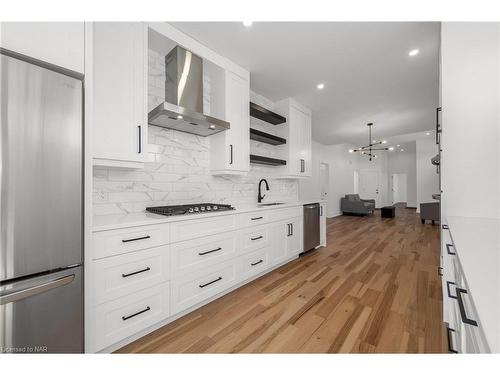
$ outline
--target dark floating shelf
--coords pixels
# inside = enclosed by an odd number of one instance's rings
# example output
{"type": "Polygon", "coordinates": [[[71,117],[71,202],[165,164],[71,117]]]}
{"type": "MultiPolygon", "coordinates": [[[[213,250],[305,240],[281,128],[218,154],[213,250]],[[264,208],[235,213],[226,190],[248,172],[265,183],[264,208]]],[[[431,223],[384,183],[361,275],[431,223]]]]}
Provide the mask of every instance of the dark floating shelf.
{"type": "Polygon", "coordinates": [[[286,139],[277,136],[264,132],[251,128],[250,129],[250,139],[272,145],[277,145],[286,144],[286,139]]]}
{"type": "Polygon", "coordinates": [[[250,155],[250,163],[257,164],[261,164],[271,166],[275,166],[286,165],[286,160],[277,159],[251,154],[250,155]]]}
{"type": "Polygon", "coordinates": [[[250,101],[250,116],[251,116],[272,124],[275,125],[281,124],[286,122],[286,118],[282,116],[256,104],[250,101]]]}

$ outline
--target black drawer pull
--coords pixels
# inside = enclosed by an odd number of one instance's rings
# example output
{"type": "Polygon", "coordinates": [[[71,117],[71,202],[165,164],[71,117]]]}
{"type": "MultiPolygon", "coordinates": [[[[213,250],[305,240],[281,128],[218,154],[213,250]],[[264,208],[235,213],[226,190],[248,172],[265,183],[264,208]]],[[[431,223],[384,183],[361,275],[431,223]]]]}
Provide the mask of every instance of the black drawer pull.
{"type": "Polygon", "coordinates": [[[148,306],[145,309],[135,313],[128,316],[122,316],[122,320],[124,320],[124,321],[129,319],[146,312],[152,309],[148,306]]]}
{"type": "Polygon", "coordinates": [[[287,236],[291,236],[291,224],[288,223],[287,226],[287,236]]]}
{"type": "Polygon", "coordinates": [[[478,326],[478,322],[474,320],[467,317],[464,304],[462,297],[462,293],[467,293],[466,289],[456,288],[458,302],[461,318],[463,323],[470,324],[468,325],[478,326]]]}
{"type": "Polygon", "coordinates": [[[454,252],[450,251],[450,247],[453,247],[454,249],[454,245],[450,244],[446,244],[447,252],[450,255],[456,255],[456,252],[454,252]]]}
{"type": "Polygon", "coordinates": [[[123,240],[121,241],[124,243],[135,241],[148,239],[152,238],[148,235],[146,236],[135,238],[123,240]]]}
{"type": "Polygon", "coordinates": [[[458,353],[458,351],[457,350],[453,349],[451,336],[451,332],[455,332],[455,330],[449,327],[446,327],[447,329],[448,348],[448,351],[451,353],[458,353]]]}
{"type": "MultiPolygon", "coordinates": [[[[454,297],[451,293],[450,285],[451,287],[451,285],[455,285],[456,287],[456,283],[448,281],[446,283],[447,287],[447,291],[448,297],[452,298],[453,299],[457,299],[457,298],[456,294],[454,297]]],[[[458,291],[458,288],[455,289],[458,291]]],[[[458,292],[457,293],[458,295],[458,292]]]]}
{"type": "Polygon", "coordinates": [[[263,262],[263,261],[261,258],[260,260],[254,263],[251,263],[251,266],[254,266],[259,264],[263,262]]]}
{"type": "Polygon", "coordinates": [[[446,230],[449,229],[448,225],[444,224],[442,225],[442,229],[446,230]]]}
{"type": "Polygon", "coordinates": [[[222,277],[218,277],[218,278],[209,282],[205,284],[199,285],[200,288],[204,288],[205,287],[221,280],[222,280],[222,277]]]}
{"type": "Polygon", "coordinates": [[[219,246],[218,248],[211,250],[203,252],[198,253],[198,255],[202,256],[210,253],[216,252],[222,250],[221,246],[220,248],[219,246]]]}
{"type": "Polygon", "coordinates": [[[251,220],[259,220],[264,218],[261,216],[259,217],[251,218],[251,220]]]}
{"type": "Polygon", "coordinates": [[[146,272],[152,269],[149,268],[151,267],[145,267],[147,268],[137,271],[126,274],[122,274],[123,279],[124,278],[141,273],[146,272]]]}
{"type": "Polygon", "coordinates": [[[257,236],[259,237],[255,237],[251,238],[252,241],[256,240],[261,239],[264,237],[262,236],[257,236]]]}
{"type": "Polygon", "coordinates": [[[443,272],[443,268],[442,267],[438,267],[438,276],[442,277],[443,275],[442,270],[443,272]]]}

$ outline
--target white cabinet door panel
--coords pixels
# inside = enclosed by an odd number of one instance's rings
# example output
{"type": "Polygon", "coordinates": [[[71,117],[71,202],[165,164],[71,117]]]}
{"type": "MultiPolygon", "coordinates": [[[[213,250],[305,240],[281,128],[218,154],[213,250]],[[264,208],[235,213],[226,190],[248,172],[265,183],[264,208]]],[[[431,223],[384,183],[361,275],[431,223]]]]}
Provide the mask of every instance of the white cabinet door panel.
{"type": "Polygon", "coordinates": [[[146,32],[144,26],[141,22],[95,22],[93,32],[93,81],[94,141],[93,146],[94,158],[101,159],[98,164],[103,165],[102,159],[116,160],[126,162],[145,162],[147,157],[146,147],[147,143],[146,74],[147,64],[146,55],[146,32]]]}

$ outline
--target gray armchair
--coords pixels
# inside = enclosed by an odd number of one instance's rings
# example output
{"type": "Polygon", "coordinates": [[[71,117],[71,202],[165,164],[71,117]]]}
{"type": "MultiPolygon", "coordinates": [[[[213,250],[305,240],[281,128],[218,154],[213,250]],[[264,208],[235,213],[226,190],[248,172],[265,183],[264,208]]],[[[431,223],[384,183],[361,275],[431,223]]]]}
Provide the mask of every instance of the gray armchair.
{"type": "Polygon", "coordinates": [[[440,202],[431,202],[429,203],[421,203],[420,206],[420,215],[422,224],[424,224],[426,220],[430,220],[433,226],[436,221],[440,221],[440,202]]]}
{"type": "Polygon", "coordinates": [[[373,213],[375,209],[375,200],[371,199],[367,200],[361,199],[358,194],[346,194],[344,198],[341,198],[341,210],[344,214],[348,213],[353,214],[360,214],[365,215],[373,213]]]}

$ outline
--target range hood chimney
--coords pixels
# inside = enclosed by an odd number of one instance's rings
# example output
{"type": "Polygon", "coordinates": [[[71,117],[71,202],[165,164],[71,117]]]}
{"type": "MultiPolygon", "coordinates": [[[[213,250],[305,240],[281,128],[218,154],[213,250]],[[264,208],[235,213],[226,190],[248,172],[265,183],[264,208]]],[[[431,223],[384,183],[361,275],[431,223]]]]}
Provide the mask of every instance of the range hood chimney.
{"type": "Polygon", "coordinates": [[[148,123],[151,125],[159,126],[202,136],[208,136],[229,129],[230,125],[228,122],[203,114],[203,61],[200,57],[185,49],[179,46],[175,46],[165,57],[166,74],[165,91],[165,102],[159,105],[148,113],[148,123]]]}

